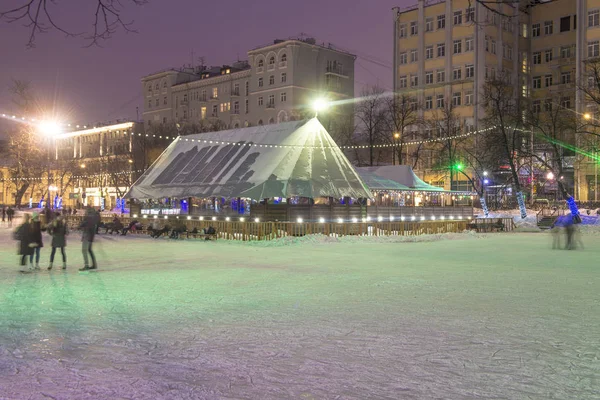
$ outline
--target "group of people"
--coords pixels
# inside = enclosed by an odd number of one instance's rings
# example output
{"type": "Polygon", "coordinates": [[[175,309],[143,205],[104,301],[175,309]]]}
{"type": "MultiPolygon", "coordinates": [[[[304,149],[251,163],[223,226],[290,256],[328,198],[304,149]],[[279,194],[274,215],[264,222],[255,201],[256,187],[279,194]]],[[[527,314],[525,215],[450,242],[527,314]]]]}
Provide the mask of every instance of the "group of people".
{"type": "Polygon", "coordinates": [[[12,221],[14,217],[15,213],[15,211],[12,207],[8,207],[2,206],[1,215],[1,219],[3,226],[7,221],[8,225],[8,226],[12,226],[12,221]]]}
{"type": "MultiPolygon", "coordinates": [[[[41,250],[44,246],[42,232],[47,232],[52,236],[51,244],[52,250],[50,256],[49,264],[47,269],[52,271],[55,255],[57,249],[60,249],[63,262],[62,268],[64,271],[67,267],[67,257],[65,251],[69,230],[66,222],[60,213],[46,213],[47,217],[52,216],[52,219],[46,219],[50,222],[42,226],[38,212],[34,212],[32,215],[24,213],[23,222],[15,231],[13,235],[15,240],[19,240],[18,253],[21,257],[20,259],[21,271],[26,273],[35,271],[40,269],[39,263],[41,250]]],[[[84,267],[79,269],[80,271],[97,270],[97,264],[95,256],[92,250],[92,246],[100,219],[99,214],[96,210],[89,208],[80,226],[82,233],[82,253],[84,260],[84,267]]]]}
{"type": "Polygon", "coordinates": [[[553,235],[553,240],[552,249],[559,249],[563,248],[561,244],[561,236],[565,235],[566,241],[564,249],[569,250],[573,250],[579,247],[583,248],[583,243],[573,217],[573,216],[569,214],[567,215],[559,216],[551,227],[551,231],[553,235]]]}

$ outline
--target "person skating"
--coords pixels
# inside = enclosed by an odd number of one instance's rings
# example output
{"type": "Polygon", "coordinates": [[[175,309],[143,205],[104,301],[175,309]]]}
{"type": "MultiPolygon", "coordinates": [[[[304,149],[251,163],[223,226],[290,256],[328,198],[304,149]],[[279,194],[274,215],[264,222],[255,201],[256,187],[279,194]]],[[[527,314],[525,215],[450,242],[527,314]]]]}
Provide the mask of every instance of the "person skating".
{"type": "Polygon", "coordinates": [[[66,237],[68,234],[68,228],[63,218],[60,214],[57,214],[53,222],[49,224],[48,228],[49,232],[52,237],[52,248],[48,270],[52,270],[55,254],[57,248],[60,248],[61,253],[63,261],[62,269],[65,270],[67,267],[67,260],[65,252],[66,242],[66,237]]]}
{"type": "Polygon", "coordinates": [[[36,244],[34,248],[34,254],[30,254],[30,264],[33,264],[34,256],[35,254],[35,270],[40,270],[39,264],[41,248],[43,248],[43,243],[42,232],[46,230],[41,224],[38,213],[34,213],[30,222],[31,226],[32,242],[36,244]]]}
{"type": "Polygon", "coordinates": [[[4,223],[6,219],[6,209],[3,205],[2,210],[2,222],[4,225],[4,223]]]}
{"type": "Polygon", "coordinates": [[[27,259],[34,253],[34,249],[36,245],[33,241],[32,234],[32,227],[30,223],[30,214],[24,214],[23,218],[24,222],[15,231],[13,235],[15,239],[19,241],[19,249],[18,254],[21,256],[20,261],[21,268],[21,272],[26,273],[35,271],[32,264],[27,267],[27,259]]]}
{"type": "Polygon", "coordinates": [[[6,212],[7,217],[8,221],[8,225],[12,227],[12,222],[14,214],[14,210],[13,208],[9,206],[6,212]]]}
{"type": "Polygon", "coordinates": [[[92,249],[92,245],[97,229],[99,219],[93,209],[89,208],[86,213],[86,215],[80,227],[82,228],[82,252],[84,260],[84,267],[78,270],[81,271],[97,270],[97,265],[96,260],[92,249]],[[91,257],[92,265],[89,264],[89,257],[91,257]]]}

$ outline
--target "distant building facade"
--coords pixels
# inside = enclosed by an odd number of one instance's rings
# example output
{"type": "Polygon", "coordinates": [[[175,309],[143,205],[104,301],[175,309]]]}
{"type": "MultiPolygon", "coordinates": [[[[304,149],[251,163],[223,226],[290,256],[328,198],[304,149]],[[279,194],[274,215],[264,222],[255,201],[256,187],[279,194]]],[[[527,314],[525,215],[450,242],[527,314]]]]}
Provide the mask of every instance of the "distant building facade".
{"type": "Polygon", "coordinates": [[[142,78],[142,88],[144,95],[143,121],[149,127],[162,124],[209,124],[232,128],[271,124],[301,118],[316,98],[325,97],[330,100],[354,98],[354,55],[337,49],[330,45],[317,44],[313,38],[302,39],[276,40],[271,44],[248,51],[248,60],[218,67],[202,67],[165,70],[142,78]]]}

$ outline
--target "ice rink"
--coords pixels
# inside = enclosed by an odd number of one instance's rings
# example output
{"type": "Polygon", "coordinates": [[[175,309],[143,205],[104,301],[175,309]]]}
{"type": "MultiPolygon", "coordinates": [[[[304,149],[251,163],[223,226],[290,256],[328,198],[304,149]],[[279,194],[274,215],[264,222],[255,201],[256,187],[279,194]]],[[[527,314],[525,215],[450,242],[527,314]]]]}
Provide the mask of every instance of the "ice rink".
{"type": "Polygon", "coordinates": [[[15,244],[7,228],[0,228],[0,399],[532,399],[599,399],[600,391],[600,236],[584,236],[585,250],[550,250],[550,237],[539,233],[492,234],[485,236],[467,234],[425,238],[425,242],[397,242],[393,239],[355,238],[340,240],[312,238],[282,242],[258,243],[153,240],[143,236],[100,238],[95,245],[101,271],[84,275],[76,271],[82,264],[79,235],[72,232],[68,245],[69,269],[46,271],[50,240],[46,235],[40,273],[19,274],[15,244]]]}

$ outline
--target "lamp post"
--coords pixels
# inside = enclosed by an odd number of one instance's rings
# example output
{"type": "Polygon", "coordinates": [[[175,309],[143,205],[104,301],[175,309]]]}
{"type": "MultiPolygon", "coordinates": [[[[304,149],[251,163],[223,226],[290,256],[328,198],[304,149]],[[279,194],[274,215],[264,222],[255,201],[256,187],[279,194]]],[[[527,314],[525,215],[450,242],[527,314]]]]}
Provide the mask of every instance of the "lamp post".
{"type": "Polygon", "coordinates": [[[324,111],[329,108],[330,105],[327,99],[323,98],[318,98],[312,102],[312,108],[315,113],[315,117],[318,117],[318,113],[324,111]]]}
{"type": "Polygon", "coordinates": [[[53,121],[42,121],[38,126],[40,133],[44,135],[48,139],[47,150],[47,193],[46,208],[49,208],[50,194],[51,187],[50,172],[50,153],[52,145],[52,140],[56,135],[60,134],[62,130],[60,126],[57,122],[53,121]]]}
{"type": "MultiPolygon", "coordinates": [[[[393,136],[394,137],[393,156],[393,161],[392,165],[395,165],[395,159],[396,153],[398,149],[398,144],[400,137],[401,136],[399,132],[395,132],[393,136]]],[[[400,164],[400,157],[398,157],[398,164],[400,164]]]]}

